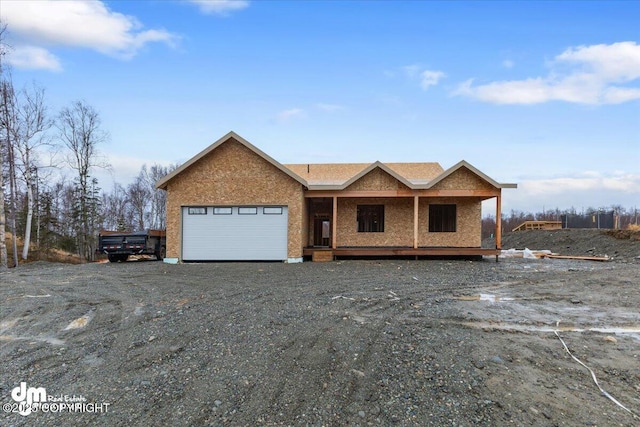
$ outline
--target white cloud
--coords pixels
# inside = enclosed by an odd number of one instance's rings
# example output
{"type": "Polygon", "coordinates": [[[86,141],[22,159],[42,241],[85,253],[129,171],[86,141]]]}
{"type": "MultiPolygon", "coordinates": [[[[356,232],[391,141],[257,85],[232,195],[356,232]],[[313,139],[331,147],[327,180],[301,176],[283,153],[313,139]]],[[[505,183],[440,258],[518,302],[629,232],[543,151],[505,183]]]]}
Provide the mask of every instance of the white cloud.
{"type": "Polygon", "coordinates": [[[603,94],[603,98],[607,104],[616,104],[630,101],[640,99],[640,88],[628,88],[610,87],[605,90],[603,94]]]}
{"type": "Polygon", "coordinates": [[[425,70],[420,74],[421,80],[420,86],[424,90],[428,90],[429,86],[437,85],[440,80],[445,77],[444,73],[440,71],[425,70]]]}
{"type": "Polygon", "coordinates": [[[299,108],[291,108],[278,113],[277,117],[278,121],[282,122],[286,122],[294,119],[307,117],[305,111],[299,108]]]}
{"type": "Polygon", "coordinates": [[[507,190],[503,193],[506,209],[514,209],[529,212],[540,212],[545,206],[548,210],[558,208],[562,210],[573,207],[578,208],[609,206],[618,204],[627,207],[636,205],[640,199],[640,174],[617,171],[613,173],[603,173],[589,171],[571,176],[561,176],[545,179],[526,179],[518,182],[518,188],[514,190],[507,190]]]}
{"type": "Polygon", "coordinates": [[[497,104],[534,104],[557,100],[574,103],[595,105],[614,104],[640,99],[640,88],[636,86],[622,86],[640,79],[640,45],[629,41],[607,45],[603,44],[570,48],[555,57],[551,64],[551,70],[547,76],[527,78],[523,80],[499,81],[474,86],[474,79],[469,79],[459,85],[452,94],[466,96],[497,104]]]}
{"type": "Polygon", "coordinates": [[[633,42],[620,42],[609,45],[602,44],[589,46],[582,46],[575,48],[570,48],[556,57],[556,60],[585,66],[592,69],[596,74],[605,78],[613,82],[625,82],[640,78],[640,46],[633,42]]]}
{"type": "Polygon", "coordinates": [[[249,1],[241,0],[189,0],[189,2],[197,5],[202,13],[211,14],[226,15],[233,11],[245,9],[249,6],[249,1]]]}
{"type": "Polygon", "coordinates": [[[510,69],[514,67],[515,65],[515,64],[512,60],[508,60],[508,59],[502,62],[503,67],[510,69]]]}
{"type": "Polygon", "coordinates": [[[549,100],[549,91],[545,82],[540,79],[530,79],[522,81],[497,82],[473,87],[474,79],[469,79],[459,85],[453,95],[463,95],[476,98],[484,101],[499,104],[531,104],[543,102],[549,100]]]}
{"type": "Polygon", "coordinates": [[[403,66],[402,69],[407,77],[412,80],[420,80],[420,85],[423,90],[428,90],[432,86],[437,85],[441,79],[447,75],[441,71],[425,69],[424,67],[418,64],[403,66]]]}
{"type": "Polygon", "coordinates": [[[57,57],[45,49],[34,46],[20,46],[11,51],[7,56],[7,62],[16,68],[27,69],[43,69],[53,71],[61,71],[62,69],[61,65],[57,57]]]}
{"type": "Polygon", "coordinates": [[[597,174],[592,173],[576,177],[561,177],[548,179],[534,180],[529,180],[522,182],[518,187],[530,195],[550,195],[576,191],[611,191],[631,193],[640,193],[640,175],[628,174],[613,176],[596,176],[597,174]]]}
{"type": "MultiPolygon", "coordinates": [[[[172,46],[178,40],[176,36],[163,29],[144,30],[142,24],[134,17],[111,11],[100,1],[83,0],[69,1],[4,1],[0,12],[3,22],[7,23],[11,37],[17,40],[15,50],[12,55],[28,59],[29,49],[40,48],[40,55],[30,57],[36,58],[46,56],[44,52],[48,53],[50,59],[53,55],[45,49],[62,46],[91,49],[107,55],[125,59],[135,56],[140,49],[151,42],[161,42],[172,46]]],[[[22,63],[22,67],[36,67],[37,61],[29,63],[22,63]]],[[[43,68],[50,69],[45,61],[43,68]]]]}

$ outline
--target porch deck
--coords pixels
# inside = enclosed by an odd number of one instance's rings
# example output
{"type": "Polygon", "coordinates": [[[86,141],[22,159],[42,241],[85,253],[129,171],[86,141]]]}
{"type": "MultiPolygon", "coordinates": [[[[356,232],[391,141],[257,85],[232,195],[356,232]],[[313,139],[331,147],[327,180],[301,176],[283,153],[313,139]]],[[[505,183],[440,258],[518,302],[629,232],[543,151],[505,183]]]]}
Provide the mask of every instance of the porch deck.
{"type": "Polygon", "coordinates": [[[314,252],[318,251],[327,252],[332,252],[334,257],[351,256],[355,257],[398,256],[432,256],[437,257],[441,256],[445,257],[474,256],[496,256],[500,254],[501,250],[493,248],[463,247],[421,247],[417,248],[407,247],[340,247],[336,248],[314,247],[308,247],[303,249],[303,255],[313,257],[314,252]]]}

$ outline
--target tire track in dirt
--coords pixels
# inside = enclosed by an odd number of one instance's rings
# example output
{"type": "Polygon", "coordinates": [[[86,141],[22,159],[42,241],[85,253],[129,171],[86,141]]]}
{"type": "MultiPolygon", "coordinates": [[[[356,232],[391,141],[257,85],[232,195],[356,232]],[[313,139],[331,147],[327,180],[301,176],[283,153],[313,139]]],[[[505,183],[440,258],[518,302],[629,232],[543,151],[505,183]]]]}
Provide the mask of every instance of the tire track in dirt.
{"type": "MultiPolygon", "coordinates": [[[[153,262],[60,267],[43,265],[0,274],[1,325],[7,330],[29,332],[36,323],[66,342],[62,346],[45,342],[3,341],[0,354],[5,357],[0,373],[10,381],[0,384],[0,395],[6,397],[21,379],[52,392],[83,395],[93,401],[111,401],[111,412],[97,416],[80,415],[62,418],[54,414],[25,418],[0,417],[0,424],[23,425],[160,425],[451,425],[548,425],[561,423],[604,425],[614,417],[621,425],[632,425],[584,381],[584,373],[564,355],[557,339],[536,334],[475,329],[460,323],[481,319],[473,313],[493,314],[518,320],[524,312],[487,301],[463,301],[458,298],[488,293],[515,298],[513,304],[540,305],[540,312],[548,315],[563,307],[594,307],[594,313],[616,312],[631,319],[638,302],[637,269],[564,262],[470,262],[385,260],[297,264],[236,263],[167,265],[153,262]],[[91,312],[93,316],[80,328],[63,331],[66,326],[91,312]],[[25,293],[51,295],[26,301],[25,293]],[[34,316],[27,322],[20,326],[22,316],[34,316]]],[[[570,333],[567,338],[577,355],[595,366],[615,396],[635,406],[637,376],[634,343],[620,336],[617,343],[594,341],[595,335],[570,333]]]]}

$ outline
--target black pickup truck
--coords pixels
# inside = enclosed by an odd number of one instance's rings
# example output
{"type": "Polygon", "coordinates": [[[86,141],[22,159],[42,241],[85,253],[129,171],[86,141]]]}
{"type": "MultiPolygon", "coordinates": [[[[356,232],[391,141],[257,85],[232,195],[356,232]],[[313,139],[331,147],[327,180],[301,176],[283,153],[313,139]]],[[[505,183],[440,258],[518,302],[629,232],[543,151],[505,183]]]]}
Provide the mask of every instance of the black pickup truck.
{"type": "Polygon", "coordinates": [[[130,255],[155,255],[158,260],[164,259],[166,251],[166,230],[158,230],[148,229],[144,231],[129,233],[114,231],[102,230],[99,234],[99,249],[100,253],[106,254],[110,262],[126,261],[130,255]]]}

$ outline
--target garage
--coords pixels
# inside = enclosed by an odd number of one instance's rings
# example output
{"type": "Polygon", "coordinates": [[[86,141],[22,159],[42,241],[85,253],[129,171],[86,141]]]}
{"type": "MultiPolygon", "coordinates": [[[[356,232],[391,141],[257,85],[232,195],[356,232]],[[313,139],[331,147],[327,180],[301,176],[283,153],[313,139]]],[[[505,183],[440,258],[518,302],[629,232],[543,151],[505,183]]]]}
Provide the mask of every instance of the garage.
{"type": "Polygon", "coordinates": [[[182,210],[182,260],[187,261],[220,261],[243,260],[275,260],[282,261],[287,260],[287,240],[288,210],[286,206],[184,206],[182,210]]]}

